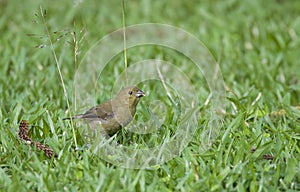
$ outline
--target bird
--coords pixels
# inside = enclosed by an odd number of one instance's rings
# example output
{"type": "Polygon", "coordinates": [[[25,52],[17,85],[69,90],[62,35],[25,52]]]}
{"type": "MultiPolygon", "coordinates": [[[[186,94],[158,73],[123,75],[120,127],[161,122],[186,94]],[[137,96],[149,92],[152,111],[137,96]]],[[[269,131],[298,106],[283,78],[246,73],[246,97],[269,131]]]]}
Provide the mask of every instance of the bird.
{"type": "Polygon", "coordinates": [[[82,119],[88,122],[92,126],[100,124],[101,125],[100,132],[105,135],[112,136],[124,127],[128,125],[131,121],[136,112],[136,107],[140,100],[140,98],[145,96],[145,94],[142,90],[135,86],[129,86],[124,88],[119,92],[115,98],[111,99],[91,108],[82,114],[78,114],[70,118],[65,118],[62,120],[78,119],[82,119]]]}

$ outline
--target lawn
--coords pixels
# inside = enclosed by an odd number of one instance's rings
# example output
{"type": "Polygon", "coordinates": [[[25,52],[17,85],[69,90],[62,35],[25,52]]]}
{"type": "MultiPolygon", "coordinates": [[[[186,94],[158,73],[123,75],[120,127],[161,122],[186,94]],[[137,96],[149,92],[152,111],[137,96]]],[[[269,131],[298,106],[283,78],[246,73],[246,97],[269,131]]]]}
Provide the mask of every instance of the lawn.
{"type": "Polygon", "coordinates": [[[122,1],[75,1],[57,2],[28,0],[24,2],[1,0],[0,35],[0,120],[0,191],[300,191],[300,185],[300,21],[300,1],[290,0],[240,1],[236,0],[186,1],[125,1],[125,21],[122,16],[122,1]],[[121,87],[129,84],[136,84],[148,95],[139,102],[136,115],[130,125],[112,137],[105,151],[95,151],[95,145],[103,142],[91,137],[85,124],[80,121],[64,121],[70,114],[81,113],[95,105],[113,97],[121,87]],[[52,148],[57,157],[48,158],[43,152],[21,140],[17,134],[21,120],[29,121],[29,136],[35,141],[52,148]],[[124,23],[129,26],[126,31],[126,58],[123,51],[124,41],[122,28],[124,23]]]}

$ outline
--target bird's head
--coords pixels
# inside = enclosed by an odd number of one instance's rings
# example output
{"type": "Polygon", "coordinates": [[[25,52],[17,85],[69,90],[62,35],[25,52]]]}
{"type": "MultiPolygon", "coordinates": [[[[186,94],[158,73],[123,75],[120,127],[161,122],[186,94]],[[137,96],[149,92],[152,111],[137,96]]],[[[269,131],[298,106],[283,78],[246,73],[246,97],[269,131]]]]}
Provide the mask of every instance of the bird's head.
{"type": "Polygon", "coordinates": [[[112,105],[113,111],[118,111],[120,117],[117,117],[121,119],[124,115],[124,118],[127,119],[128,114],[131,118],[135,113],[136,109],[136,107],[141,97],[145,96],[145,93],[137,87],[135,86],[129,86],[131,87],[126,87],[122,89],[116,97],[112,101],[112,105]]]}
{"type": "Polygon", "coordinates": [[[125,103],[129,105],[129,107],[136,107],[136,106],[138,103],[140,98],[146,95],[145,94],[145,93],[137,87],[135,86],[130,86],[122,89],[117,96],[116,99],[121,102],[125,104],[125,103]]]}

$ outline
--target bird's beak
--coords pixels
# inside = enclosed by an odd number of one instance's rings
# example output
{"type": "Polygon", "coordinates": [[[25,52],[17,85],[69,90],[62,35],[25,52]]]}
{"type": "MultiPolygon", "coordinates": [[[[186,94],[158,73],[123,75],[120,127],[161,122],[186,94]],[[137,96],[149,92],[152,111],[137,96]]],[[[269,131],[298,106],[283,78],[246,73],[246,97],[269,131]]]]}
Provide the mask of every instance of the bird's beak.
{"type": "Polygon", "coordinates": [[[139,90],[138,90],[136,94],[136,97],[139,98],[145,96],[145,93],[143,91],[139,90]]]}

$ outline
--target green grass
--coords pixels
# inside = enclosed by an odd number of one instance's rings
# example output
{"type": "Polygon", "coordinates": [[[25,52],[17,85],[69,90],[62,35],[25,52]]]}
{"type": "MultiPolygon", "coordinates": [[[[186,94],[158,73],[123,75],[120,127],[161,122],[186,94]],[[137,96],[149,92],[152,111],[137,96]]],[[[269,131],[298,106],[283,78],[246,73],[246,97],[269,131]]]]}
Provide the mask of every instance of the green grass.
{"type": "MultiPolygon", "coordinates": [[[[300,2],[279,0],[253,1],[240,1],[236,0],[224,1],[126,1],[126,24],[155,23],[166,23],[186,30],[201,40],[219,63],[226,86],[226,112],[221,129],[216,139],[208,150],[203,151],[201,134],[210,117],[207,113],[208,107],[203,105],[210,92],[204,78],[193,71],[191,61],[173,50],[155,46],[138,47],[127,50],[128,66],[144,59],[160,58],[178,66],[187,74],[197,91],[196,97],[199,101],[201,108],[197,120],[199,124],[196,132],[187,146],[180,155],[165,163],[149,169],[125,169],[107,162],[95,155],[89,150],[74,151],[75,145],[71,125],[61,120],[67,116],[67,104],[59,75],[45,30],[45,25],[41,24],[39,8],[40,4],[47,12],[47,25],[51,33],[52,41],[62,35],[61,41],[53,43],[68,93],[68,99],[73,110],[74,103],[72,90],[76,66],[84,58],[84,54],[103,36],[122,27],[122,12],[121,1],[108,2],[86,1],[78,5],[77,1],[49,3],[30,0],[25,2],[1,0],[0,5],[1,9],[0,26],[0,51],[1,55],[0,72],[0,191],[26,191],[30,190],[47,191],[223,191],[300,191],[300,110],[295,107],[300,105],[300,59],[299,55],[300,41],[300,2]],[[29,131],[31,138],[52,147],[59,156],[59,159],[48,159],[44,154],[20,141],[18,137],[18,123],[23,119],[28,120],[32,126],[29,131]],[[79,50],[78,63],[74,62],[74,47],[72,36],[68,31],[75,31],[79,50]],[[273,155],[273,160],[263,159],[266,154],[273,155]],[[44,48],[34,48],[38,45],[48,45],[44,48]],[[41,34],[42,36],[30,36],[26,34],[41,34]],[[255,153],[250,151],[256,147],[255,153]],[[84,28],[88,33],[81,32],[84,28]],[[74,18],[77,24],[74,28],[74,18]]],[[[178,110],[170,100],[161,93],[165,89],[156,82],[146,82],[138,84],[150,95],[142,100],[135,119],[140,122],[150,118],[146,110],[155,99],[166,104],[167,115],[164,124],[164,129],[156,133],[143,135],[135,134],[125,130],[118,134],[117,138],[121,144],[132,148],[157,145],[176,131],[178,110]]],[[[124,71],[124,63],[122,54],[110,60],[112,64],[105,68],[107,72],[100,78],[96,102],[102,102],[110,97],[110,91],[119,74],[124,71]]],[[[81,148],[85,143],[76,130],[78,144],[81,148]]]]}

